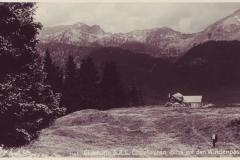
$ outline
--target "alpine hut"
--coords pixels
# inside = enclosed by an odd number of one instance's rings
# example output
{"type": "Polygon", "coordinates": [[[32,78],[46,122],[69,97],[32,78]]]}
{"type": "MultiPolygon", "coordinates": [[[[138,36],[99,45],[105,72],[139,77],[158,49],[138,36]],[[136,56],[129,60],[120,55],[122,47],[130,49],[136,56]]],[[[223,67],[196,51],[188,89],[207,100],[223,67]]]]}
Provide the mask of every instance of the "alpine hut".
{"type": "Polygon", "coordinates": [[[190,107],[197,108],[197,107],[201,107],[202,105],[202,96],[200,95],[198,96],[183,96],[183,101],[185,104],[186,105],[190,107]]]}

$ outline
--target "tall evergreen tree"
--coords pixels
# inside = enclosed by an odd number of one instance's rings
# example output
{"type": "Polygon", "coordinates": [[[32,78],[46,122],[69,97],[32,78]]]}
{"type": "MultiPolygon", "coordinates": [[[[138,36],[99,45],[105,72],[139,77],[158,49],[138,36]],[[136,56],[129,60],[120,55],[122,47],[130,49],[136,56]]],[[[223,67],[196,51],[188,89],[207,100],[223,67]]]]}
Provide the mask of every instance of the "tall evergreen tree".
{"type": "Polygon", "coordinates": [[[133,84],[129,87],[128,96],[128,104],[131,106],[137,106],[139,103],[139,99],[137,87],[133,84]]]}
{"type": "Polygon", "coordinates": [[[140,106],[145,104],[144,101],[143,92],[142,88],[138,87],[137,90],[138,103],[137,106],[140,106]]]}
{"type": "Polygon", "coordinates": [[[120,77],[117,71],[116,64],[113,62],[110,62],[106,63],[104,68],[103,75],[100,85],[101,89],[101,109],[106,109],[118,107],[122,107],[126,105],[126,98],[122,82],[121,83],[120,77]]]}
{"type": "Polygon", "coordinates": [[[62,100],[61,99],[62,103],[61,104],[67,108],[67,112],[69,113],[78,110],[78,94],[77,89],[76,72],[76,65],[72,56],[69,56],[67,62],[66,61],[65,72],[65,77],[63,85],[62,100]]]}
{"type": "Polygon", "coordinates": [[[49,50],[47,48],[46,53],[44,59],[44,70],[46,73],[46,83],[51,85],[52,89],[56,92],[61,92],[62,86],[62,79],[63,81],[62,73],[61,69],[53,63],[49,50]]]}
{"type": "Polygon", "coordinates": [[[41,26],[39,23],[34,22],[33,16],[35,10],[34,3],[0,3],[0,61],[0,72],[1,76],[0,85],[0,126],[1,130],[0,135],[0,144],[7,146],[15,146],[24,144],[30,141],[37,136],[38,131],[49,124],[53,119],[62,114],[63,110],[59,106],[59,96],[53,93],[52,91],[44,82],[45,75],[42,69],[39,56],[36,51],[36,47],[37,41],[36,36],[41,26]]]}
{"type": "Polygon", "coordinates": [[[53,72],[54,71],[53,66],[52,58],[51,58],[49,50],[47,49],[45,54],[44,61],[44,69],[46,73],[46,82],[50,84],[51,84],[53,72]]]}
{"type": "Polygon", "coordinates": [[[54,76],[55,74],[53,82],[54,82],[56,83],[52,86],[55,88],[53,88],[55,92],[62,93],[63,85],[63,72],[62,68],[56,65],[54,65],[54,69],[55,73],[54,76]]]}
{"type": "Polygon", "coordinates": [[[129,88],[128,91],[128,96],[127,101],[130,106],[139,106],[144,104],[142,92],[142,90],[133,83],[132,83],[129,88]]]}
{"type": "Polygon", "coordinates": [[[97,97],[98,91],[98,84],[97,84],[99,79],[98,75],[97,70],[90,56],[85,59],[83,59],[79,70],[78,69],[77,78],[77,82],[79,106],[80,108],[78,109],[91,108],[96,108],[98,103],[98,95],[97,97]]]}

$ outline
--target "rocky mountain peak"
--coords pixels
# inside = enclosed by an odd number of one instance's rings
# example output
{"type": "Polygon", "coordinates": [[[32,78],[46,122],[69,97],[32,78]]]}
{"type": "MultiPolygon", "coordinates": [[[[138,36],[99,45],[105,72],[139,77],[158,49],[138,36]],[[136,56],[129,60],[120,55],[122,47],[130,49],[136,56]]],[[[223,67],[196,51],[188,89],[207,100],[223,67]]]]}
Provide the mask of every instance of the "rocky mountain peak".
{"type": "Polygon", "coordinates": [[[90,27],[90,31],[93,33],[98,34],[104,34],[105,33],[103,29],[98,25],[94,25],[90,27]]]}
{"type": "Polygon", "coordinates": [[[110,33],[106,32],[98,25],[94,25],[90,26],[81,22],[78,22],[72,25],[59,26],[53,27],[45,28],[40,35],[40,40],[43,42],[60,42],[66,44],[71,44],[79,46],[91,46],[95,44],[105,47],[120,47],[125,46],[126,49],[141,51],[147,54],[153,55],[156,57],[164,55],[167,56],[169,55],[178,56],[182,54],[194,46],[210,40],[216,40],[214,41],[223,40],[227,41],[234,40],[240,40],[240,9],[230,15],[225,17],[214,23],[208,26],[207,28],[200,32],[191,34],[185,34],[174,30],[168,27],[161,27],[149,29],[136,30],[126,33],[110,33]],[[140,44],[144,46],[144,50],[140,46],[140,44]]]}
{"type": "Polygon", "coordinates": [[[237,10],[232,14],[236,15],[240,15],[240,9],[237,10]]]}
{"type": "Polygon", "coordinates": [[[81,26],[89,27],[89,26],[81,22],[77,22],[75,23],[71,26],[78,27],[83,27],[81,26]]]}

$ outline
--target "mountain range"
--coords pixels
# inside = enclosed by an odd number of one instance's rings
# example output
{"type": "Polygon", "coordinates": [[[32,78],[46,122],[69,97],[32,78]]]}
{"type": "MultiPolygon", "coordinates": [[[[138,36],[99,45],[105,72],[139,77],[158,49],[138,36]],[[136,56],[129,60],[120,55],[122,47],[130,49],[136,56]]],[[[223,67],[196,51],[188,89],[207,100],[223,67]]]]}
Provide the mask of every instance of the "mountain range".
{"type": "Polygon", "coordinates": [[[202,31],[197,33],[188,34],[179,32],[167,27],[140,30],[136,30],[126,33],[112,33],[104,31],[99,25],[90,26],[86,24],[79,22],[72,25],[65,25],[50,27],[44,27],[39,36],[40,42],[44,44],[55,43],[67,45],[72,45],[78,47],[87,47],[91,48],[104,47],[118,47],[129,50],[134,52],[147,54],[154,57],[177,57],[182,55],[188,51],[188,50],[197,45],[211,40],[220,41],[240,40],[240,10],[238,10],[226,17],[221,19],[213,24],[212,24],[207,27],[202,31]]]}
{"type": "Polygon", "coordinates": [[[240,10],[239,10],[226,17],[210,25],[200,32],[191,34],[182,33],[166,27],[142,30],[137,30],[127,33],[110,33],[103,30],[100,26],[96,25],[91,26],[81,23],[77,23],[73,25],[68,25],[43,28],[39,36],[40,40],[38,47],[42,55],[48,48],[54,61],[58,65],[63,69],[70,54],[79,68],[83,58],[89,56],[92,58],[98,70],[100,77],[105,63],[111,61],[116,63],[118,71],[123,82],[126,86],[134,83],[142,89],[144,97],[145,104],[157,104],[165,100],[168,93],[179,92],[189,94],[199,94],[203,95],[207,101],[213,101],[226,100],[225,90],[229,97],[238,97],[240,92],[232,92],[233,88],[240,88],[240,71],[239,67],[240,61],[240,57],[238,53],[240,52],[240,10]],[[174,61],[169,61],[172,57],[174,61]]]}

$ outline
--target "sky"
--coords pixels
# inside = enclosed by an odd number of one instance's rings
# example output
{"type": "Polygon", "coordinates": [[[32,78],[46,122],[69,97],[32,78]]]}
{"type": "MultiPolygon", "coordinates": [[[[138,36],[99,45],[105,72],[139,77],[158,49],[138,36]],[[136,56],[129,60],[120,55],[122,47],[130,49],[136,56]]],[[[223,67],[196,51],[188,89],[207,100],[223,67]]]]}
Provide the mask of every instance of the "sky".
{"type": "Polygon", "coordinates": [[[199,32],[209,25],[239,9],[240,9],[240,3],[162,3],[139,3],[135,2],[129,3],[84,3],[61,3],[53,2],[55,3],[39,2],[35,17],[37,21],[39,21],[45,26],[67,25],[81,22],[90,25],[96,24],[102,27],[104,31],[116,33],[122,32],[123,33],[129,32],[133,30],[146,29],[161,27],[169,27],[178,31],[186,33],[190,33],[199,32]]]}

